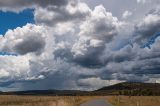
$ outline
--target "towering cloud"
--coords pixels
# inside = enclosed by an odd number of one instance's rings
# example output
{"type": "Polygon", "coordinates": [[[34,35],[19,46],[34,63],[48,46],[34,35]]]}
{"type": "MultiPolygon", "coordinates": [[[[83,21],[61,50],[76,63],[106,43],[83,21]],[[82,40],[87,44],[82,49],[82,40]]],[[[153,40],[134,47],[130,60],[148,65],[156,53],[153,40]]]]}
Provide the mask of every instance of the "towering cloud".
{"type": "Polygon", "coordinates": [[[55,51],[56,56],[67,59],[70,61],[76,62],[81,65],[83,66],[90,67],[94,67],[104,65],[103,61],[101,61],[101,57],[100,57],[105,49],[105,44],[111,42],[114,36],[116,36],[120,28],[123,24],[122,22],[118,21],[119,20],[115,17],[113,17],[111,13],[107,12],[103,6],[96,6],[94,10],[89,13],[91,14],[85,17],[87,17],[81,24],[79,28],[80,32],[75,34],[77,35],[77,41],[72,45],[68,44],[67,47],[63,48],[60,48],[55,51]]]}

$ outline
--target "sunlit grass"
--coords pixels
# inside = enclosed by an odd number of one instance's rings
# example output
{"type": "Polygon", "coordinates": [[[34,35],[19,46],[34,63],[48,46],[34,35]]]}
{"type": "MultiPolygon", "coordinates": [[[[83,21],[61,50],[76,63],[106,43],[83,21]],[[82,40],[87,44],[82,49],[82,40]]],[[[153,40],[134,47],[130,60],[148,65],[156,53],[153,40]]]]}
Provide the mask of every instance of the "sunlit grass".
{"type": "Polygon", "coordinates": [[[22,96],[6,95],[1,95],[0,98],[0,106],[78,106],[83,103],[91,99],[97,98],[97,97],[81,96],[82,97],[78,96],[22,96]]]}
{"type": "Polygon", "coordinates": [[[81,106],[79,105],[87,101],[100,98],[106,99],[106,101],[107,101],[115,106],[160,106],[160,96],[155,97],[155,96],[121,96],[24,96],[6,95],[1,95],[0,98],[0,106],[81,106]]]}
{"type": "Polygon", "coordinates": [[[107,102],[109,102],[115,106],[160,106],[160,96],[109,96],[105,98],[109,101],[107,102]]]}

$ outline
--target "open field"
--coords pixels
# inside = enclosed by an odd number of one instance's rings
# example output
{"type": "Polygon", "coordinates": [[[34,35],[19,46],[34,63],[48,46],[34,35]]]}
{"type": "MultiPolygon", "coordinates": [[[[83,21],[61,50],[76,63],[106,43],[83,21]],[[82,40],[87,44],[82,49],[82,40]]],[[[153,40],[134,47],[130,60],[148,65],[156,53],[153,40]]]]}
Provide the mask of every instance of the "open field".
{"type": "Polygon", "coordinates": [[[89,96],[84,97],[76,96],[24,96],[8,95],[0,95],[0,106],[78,106],[83,103],[89,100],[98,98],[100,98],[95,96],[89,97],[89,96]]]}
{"type": "Polygon", "coordinates": [[[108,101],[109,102],[115,106],[160,106],[160,96],[109,96],[107,97],[106,97],[108,101]]]}
{"type": "Polygon", "coordinates": [[[0,106],[81,106],[79,105],[89,100],[101,98],[103,98],[107,101],[114,105],[115,106],[160,106],[160,96],[155,97],[151,96],[131,96],[133,97],[125,96],[91,96],[56,96],[58,97],[54,96],[23,96],[5,95],[1,95],[0,98],[0,106]]]}

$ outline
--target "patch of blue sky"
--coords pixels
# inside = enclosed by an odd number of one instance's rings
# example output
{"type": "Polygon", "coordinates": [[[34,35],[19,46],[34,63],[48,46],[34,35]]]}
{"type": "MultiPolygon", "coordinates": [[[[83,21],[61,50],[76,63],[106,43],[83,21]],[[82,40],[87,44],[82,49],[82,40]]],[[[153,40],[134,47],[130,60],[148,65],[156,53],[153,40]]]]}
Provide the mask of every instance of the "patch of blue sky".
{"type": "Polygon", "coordinates": [[[28,23],[33,23],[33,24],[35,23],[34,19],[34,15],[33,12],[34,14],[34,9],[26,9],[19,13],[10,12],[6,12],[0,11],[0,35],[4,35],[8,30],[9,29],[14,29],[18,27],[21,27],[27,24],[28,23]]]}
{"type": "Polygon", "coordinates": [[[0,52],[0,55],[3,56],[17,56],[19,55],[15,53],[5,52],[0,52]]]}
{"type": "Polygon", "coordinates": [[[117,42],[117,45],[113,48],[112,49],[113,51],[117,51],[123,48],[124,48],[124,47],[129,45],[133,48],[132,40],[129,40],[132,38],[125,38],[127,39],[122,39],[122,40],[117,42]]]}
{"type": "MultiPolygon", "coordinates": [[[[151,37],[147,40],[147,42],[142,45],[141,48],[147,48],[151,49],[151,45],[153,45],[158,37],[160,37],[160,32],[156,33],[151,37]]],[[[125,39],[123,40],[117,44],[118,46],[112,50],[115,51],[119,50],[127,45],[129,45],[133,48],[134,45],[133,44],[134,42],[133,41],[128,39],[125,39]]],[[[130,37],[130,39],[131,39],[131,38],[130,37]]]]}
{"type": "Polygon", "coordinates": [[[146,47],[150,49],[152,44],[154,44],[156,39],[160,36],[160,32],[155,34],[152,36],[152,37],[148,39],[148,41],[140,48],[146,48],[146,47]]]}

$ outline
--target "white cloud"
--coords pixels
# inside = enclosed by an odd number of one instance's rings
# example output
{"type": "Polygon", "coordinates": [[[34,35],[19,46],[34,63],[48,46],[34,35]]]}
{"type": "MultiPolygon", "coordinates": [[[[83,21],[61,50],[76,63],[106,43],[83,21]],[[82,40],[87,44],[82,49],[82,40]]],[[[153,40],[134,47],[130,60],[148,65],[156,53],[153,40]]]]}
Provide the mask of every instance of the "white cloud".
{"type": "Polygon", "coordinates": [[[144,3],[142,4],[146,3],[147,0],[137,0],[137,3],[144,3]]]}
{"type": "Polygon", "coordinates": [[[160,25],[160,10],[159,8],[155,8],[155,10],[153,10],[147,14],[147,15],[142,18],[144,19],[141,19],[141,21],[135,25],[135,29],[134,36],[136,40],[137,43],[142,43],[140,44],[147,42],[147,40],[155,34],[160,32],[160,27],[159,29],[160,25]]]}
{"type": "Polygon", "coordinates": [[[35,16],[35,20],[37,23],[38,24],[45,24],[51,26],[53,26],[60,23],[64,23],[74,21],[72,22],[76,21],[77,23],[84,20],[90,13],[91,9],[87,6],[87,4],[79,2],[75,0],[70,1],[66,6],[64,6],[59,8],[49,7],[45,8],[39,7],[41,8],[36,8],[34,15],[35,16]],[[46,17],[47,16],[49,17],[46,17]]]}
{"type": "Polygon", "coordinates": [[[6,79],[5,80],[1,80],[1,81],[5,81],[18,80],[23,80],[28,77],[31,75],[29,75],[30,71],[29,58],[31,57],[25,56],[0,56],[0,71],[1,73],[0,78],[6,77],[6,79]]]}
{"type": "Polygon", "coordinates": [[[0,69],[0,78],[8,77],[9,76],[9,72],[5,71],[4,69],[0,69]]]}
{"type": "Polygon", "coordinates": [[[122,82],[123,81],[113,80],[104,80],[98,77],[90,77],[92,78],[88,78],[80,79],[78,80],[78,84],[82,85],[86,86],[85,85],[89,87],[90,89],[88,90],[98,90],[96,89],[103,87],[101,86],[105,86],[114,85],[114,84],[122,82]]]}
{"type": "Polygon", "coordinates": [[[127,11],[127,10],[122,14],[122,18],[125,19],[131,16],[132,14],[132,12],[131,11],[127,11]]]}
{"type": "Polygon", "coordinates": [[[28,25],[22,27],[22,28],[19,27],[13,30],[11,30],[7,31],[5,35],[4,36],[6,37],[1,37],[1,39],[0,39],[3,46],[1,46],[0,50],[6,52],[11,52],[19,54],[22,54],[33,53],[33,52],[38,54],[42,51],[41,50],[45,48],[45,46],[46,40],[45,42],[46,36],[46,32],[45,28],[42,27],[44,26],[38,26],[30,24],[26,24],[28,25]]]}
{"type": "Polygon", "coordinates": [[[106,11],[104,7],[101,5],[96,7],[95,8],[91,14],[92,15],[88,17],[84,23],[83,21],[83,23],[80,27],[81,29],[80,36],[87,36],[107,42],[111,41],[111,40],[118,32],[119,26],[120,28],[122,24],[117,18],[117,17],[112,16],[112,13],[106,11]]]}

